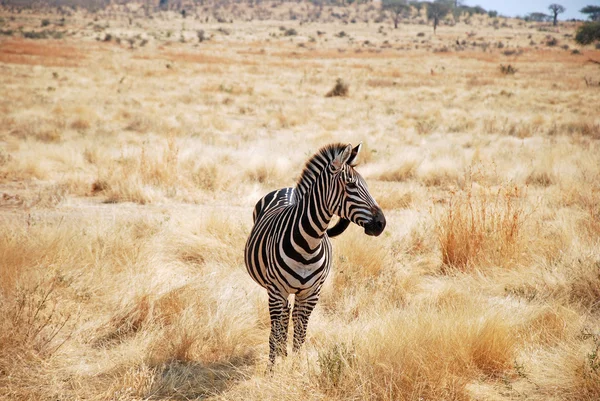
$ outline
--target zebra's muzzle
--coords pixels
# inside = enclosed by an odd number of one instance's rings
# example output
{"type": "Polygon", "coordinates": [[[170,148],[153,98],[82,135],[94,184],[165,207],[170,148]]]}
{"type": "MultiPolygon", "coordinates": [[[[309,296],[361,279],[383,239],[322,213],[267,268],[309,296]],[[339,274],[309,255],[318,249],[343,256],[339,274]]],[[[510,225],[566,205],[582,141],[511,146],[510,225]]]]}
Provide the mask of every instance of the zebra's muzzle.
{"type": "Polygon", "coordinates": [[[384,215],[381,209],[377,207],[374,211],[372,220],[368,223],[364,225],[365,234],[372,236],[378,236],[384,231],[386,224],[386,220],[384,215]]]}

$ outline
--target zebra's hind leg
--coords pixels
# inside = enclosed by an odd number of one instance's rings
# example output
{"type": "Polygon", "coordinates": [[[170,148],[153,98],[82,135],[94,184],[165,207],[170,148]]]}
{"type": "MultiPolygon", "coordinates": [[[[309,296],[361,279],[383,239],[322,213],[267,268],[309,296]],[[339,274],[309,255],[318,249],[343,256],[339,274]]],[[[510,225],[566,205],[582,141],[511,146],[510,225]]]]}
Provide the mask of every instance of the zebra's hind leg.
{"type": "Polygon", "coordinates": [[[294,328],[293,350],[298,351],[305,341],[306,333],[309,317],[317,303],[319,298],[319,293],[314,293],[304,296],[305,295],[296,294],[292,313],[292,317],[294,328]]]}
{"type": "Polygon", "coordinates": [[[290,307],[286,294],[281,294],[275,290],[269,290],[268,292],[269,298],[269,310],[271,322],[271,330],[269,340],[269,346],[270,350],[269,355],[269,362],[271,366],[274,364],[275,360],[278,355],[287,356],[287,336],[289,323],[290,307]]]}

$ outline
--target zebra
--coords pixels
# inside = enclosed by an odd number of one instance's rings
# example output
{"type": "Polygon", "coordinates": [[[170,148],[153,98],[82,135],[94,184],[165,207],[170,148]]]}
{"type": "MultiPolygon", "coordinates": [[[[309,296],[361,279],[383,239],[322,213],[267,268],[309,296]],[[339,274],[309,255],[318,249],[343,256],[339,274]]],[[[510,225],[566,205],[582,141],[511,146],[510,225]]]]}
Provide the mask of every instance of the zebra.
{"type": "Polygon", "coordinates": [[[368,191],[366,183],[360,174],[354,169],[362,143],[354,148],[349,144],[338,143],[323,147],[308,160],[295,188],[290,187],[272,191],[257,202],[253,212],[253,226],[245,247],[245,265],[252,279],[267,290],[271,327],[269,339],[269,366],[273,366],[277,356],[287,356],[287,339],[290,310],[294,327],[293,350],[297,352],[304,342],[309,317],[318,301],[321,288],[332,266],[332,246],[329,238],[341,234],[352,222],[363,228],[366,235],[377,236],[382,233],[386,225],[385,217],[381,209],[368,191]],[[335,214],[341,219],[331,228],[327,227],[335,214]],[[289,297],[294,293],[294,306],[292,312],[289,297]]]}

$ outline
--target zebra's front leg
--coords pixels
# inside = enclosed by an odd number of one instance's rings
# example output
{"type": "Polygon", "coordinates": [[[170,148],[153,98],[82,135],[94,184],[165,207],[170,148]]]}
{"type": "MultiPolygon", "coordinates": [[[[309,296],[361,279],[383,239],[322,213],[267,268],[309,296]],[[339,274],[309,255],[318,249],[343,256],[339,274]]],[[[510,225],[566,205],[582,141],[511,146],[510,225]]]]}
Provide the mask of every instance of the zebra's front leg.
{"type": "Polygon", "coordinates": [[[319,298],[319,293],[314,293],[306,296],[297,294],[295,298],[293,311],[292,312],[292,317],[294,328],[293,350],[298,351],[305,341],[306,333],[309,317],[317,303],[319,298]]]}
{"type": "Polygon", "coordinates": [[[269,340],[269,346],[270,350],[269,355],[269,362],[271,366],[274,364],[275,360],[278,355],[287,356],[287,336],[289,323],[290,307],[286,294],[281,294],[275,290],[268,290],[269,300],[269,310],[271,322],[271,330],[269,340]]]}

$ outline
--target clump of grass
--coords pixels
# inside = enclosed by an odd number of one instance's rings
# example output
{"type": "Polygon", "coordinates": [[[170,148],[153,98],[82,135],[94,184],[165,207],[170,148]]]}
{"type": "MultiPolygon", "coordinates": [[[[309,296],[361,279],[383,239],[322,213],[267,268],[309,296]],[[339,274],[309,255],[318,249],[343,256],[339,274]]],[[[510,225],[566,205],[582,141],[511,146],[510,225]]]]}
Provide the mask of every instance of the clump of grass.
{"type": "Polygon", "coordinates": [[[95,346],[102,347],[119,343],[141,330],[143,326],[148,323],[151,315],[151,304],[147,295],[143,295],[134,300],[128,305],[119,309],[113,317],[104,325],[99,328],[98,332],[103,334],[97,335],[95,342],[95,346]]]}
{"type": "Polygon", "coordinates": [[[176,143],[174,136],[170,136],[167,140],[166,146],[156,149],[142,148],[139,153],[129,157],[122,157],[106,167],[106,169],[102,169],[92,188],[93,193],[104,193],[107,203],[114,203],[128,201],[144,204],[150,203],[164,196],[170,197],[175,196],[188,186],[188,182],[180,177],[179,170],[179,148],[176,143]]]}
{"type": "Polygon", "coordinates": [[[2,293],[0,297],[0,312],[3,317],[0,327],[0,368],[3,373],[0,377],[0,386],[4,389],[11,388],[10,395],[16,398],[43,398],[44,384],[40,377],[46,373],[48,364],[52,358],[70,338],[73,330],[67,325],[71,320],[76,320],[76,316],[60,307],[60,297],[58,288],[64,285],[58,277],[46,278],[38,281],[30,275],[20,276],[21,287],[9,297],[2,293]]]}
{"type": "Polygon", "coordinates": [[[347,398],[400,399],[469,399],[466,387],[470,380],[480,376],[499,377],[511,369],[518,343],[515,327],[501,314],[485,310],[481,306],[462,301],[436,307],[412,306],[406,312],[388,314],[385,319],[360,336],[366,340],[356,345],[359,358],[355,374],[344,381],[347,398]],[[352,391],[364,393],[354,397],[349,396],[352,391]]]}
{"type": "Polygon", "coordinates": [[[517,71],[518,70],[511,65],[510,64],[506,65],[501,64],[500,67],[500,72],[505,75],[514,75],[517,71]]]}
{"type": "Polygon", "coordinates": [[[415,177],[418,168],[420,164],[420,161],[416,159],[409,159],[407,160],[403,160],[403,163],[398,167],[394,169],[390,169],[386,171],[379,175],[378,179],[383,181],[402,182],[409,180],[415,177]]]}
{"type": "Polygon", "coordinates": [[[492,265],[504,267],[513,267],[522,262],[527,243],[524,233],[524,228],[527,216],[523,206],[520,202],[522,195],[522,189],[515,187],[501,188],[494,192],[486,190],[475,192],[471,189],[464,193],[452,193],[445,211],[436,222],[436,231],[442,255],[442,262],[445,270],[450,269],[468,270],[486,265],[492,265]]]}
{"type": "Polygon", "coordinates": [[[553,173],[549,171],[533,170],[527,177],[525,183],[528,185],[535,185],[543,187],[547,187],[554,184],[557,181],[553,173]]]}
{"type": "Polygon", "coordinates": [[[419,117],[415,122],[415,129],[419,135],[426,135],[432,133],[438,126],[438,122],[436,118],[432,116],[431,117],[427,116],[419,117]]]}
{"type": "Polygon", "coordinates": [[[379,195],[378,196],[377,201],[381,208],[385,210],[400,209],[405,209],[410,208],[415,200],[415,195],[413,191],[407,191],[389,190],[379,195]]]}
{"type": "Polygon", "coordinates": [[[339,78],[338,77],[334,86],[326,95],[326,97],[347,97],[349,94],[349,86],[343,79],[339,78]]]}
{"type": "Polygon", "coordinates": [[[318,354],[318,363],[321,374],[320,379],[322,387],[337,387],[341,384],[342,380],[347,373],[347,370],[352,368],[356,357],[351,347],[343,343],[335,343],[333,346],[320,350],[318,354]]]}
{"type": "Polygon", "coordinates": [[[220,188],[223,184],[223,174],[221,174],[221,171],[217,165],[213,163],[206,163],[198,166],[192,171],[192,181],[201,189],[207,191],[214,191],[220,188]]]}

